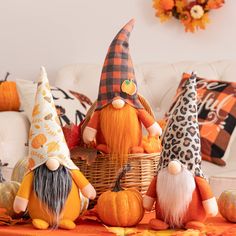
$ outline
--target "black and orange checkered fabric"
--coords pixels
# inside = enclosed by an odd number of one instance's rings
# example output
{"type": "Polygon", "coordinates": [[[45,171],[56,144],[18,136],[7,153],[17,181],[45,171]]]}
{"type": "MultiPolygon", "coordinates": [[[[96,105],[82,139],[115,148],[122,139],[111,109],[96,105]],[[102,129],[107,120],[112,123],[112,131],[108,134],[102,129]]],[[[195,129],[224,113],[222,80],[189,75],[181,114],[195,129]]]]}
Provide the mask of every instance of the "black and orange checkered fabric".
{"type": "MultiPolygon", "coordinates": [[[[197,85],[198,107],[198,118],[200,131],[202,159],[212,162],[219,165],[226,165],[225,161],[222,159],[228,146],[230,139],[236,125],[236,82],[227,82],[223,81],[209,80],[201,78],[197,78],[197,85]]],[[[182,79],[178,87],[176,96],[175,101],[172,105],[172,107],[168,113],[170,115],[173,107],[182,91],[182,87],[186,80],[191,75],[184,74],[182,79]]]]}
{"type": "Polygon", "coordinates": [[[129,104],[136,108],[144,108],[139,101],[137,93],[130,95],[126,93],[122,92],[121,87],[122,83],[126,80],[131,80],[135,83],[137,88],[137,82],[136,82],[134,70],[131,58],[129,52],[129,37],[134,25],[134,20],[131,20],[122,28],[113,40],[110,46],[106,56],[102,71],[97,102],[97,106],[96,110],[101,109],[112,102],[114,98],[120,98],[129,104]]]}

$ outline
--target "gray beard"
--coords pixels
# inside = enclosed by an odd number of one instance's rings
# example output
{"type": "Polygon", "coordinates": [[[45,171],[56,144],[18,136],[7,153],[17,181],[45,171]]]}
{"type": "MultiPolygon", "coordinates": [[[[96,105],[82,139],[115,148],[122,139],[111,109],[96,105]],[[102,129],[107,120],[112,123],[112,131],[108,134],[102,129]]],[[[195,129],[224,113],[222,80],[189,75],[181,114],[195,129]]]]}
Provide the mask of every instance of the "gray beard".
{"type": "Polygon", "coordinates": [[[194,177],[187,169],[183,168],[182,169],[181,173],[177,174],[178,175],[173,175],[168,172],[167,168],[166,168],[159,171],[157,181],[157,194],[161,211],[165,222],[169,224],[172,229],[176,227],[181,228],[183,225],[183,220],[190,203],[192,199],[192,195],[195,188],[196,187],[194,177]]]}
{"type": "Polygon", "coordinates": [[[45,164],[43,164],[35,169],[34,172],[33,189],[36,195],[43,205],[47,207],[46,211],[47,211],[49,216],[53,216],[50,224],[54,228],[58,228],[59,219],[61,211],[62,211],[71,189],[72,185],[72,179],[69,171],[65,166],[61,166],[55,171],[50,171],[45,164]]]}

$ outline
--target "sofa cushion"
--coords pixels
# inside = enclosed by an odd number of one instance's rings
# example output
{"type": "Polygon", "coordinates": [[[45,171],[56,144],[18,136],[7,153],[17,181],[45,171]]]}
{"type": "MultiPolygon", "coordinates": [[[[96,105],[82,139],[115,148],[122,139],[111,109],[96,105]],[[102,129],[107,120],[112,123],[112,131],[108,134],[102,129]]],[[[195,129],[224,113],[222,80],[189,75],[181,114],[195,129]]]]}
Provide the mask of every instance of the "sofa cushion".
{"type": "Polygon", "coordinates": [[[6,112],[0,112],[0,160],[4,163],[8,163],[8,167],[3,167],[3,175],[5,179],[9,180],[11,175],[12,170],[16,162],[21,159],[28,155],[28,151],[27,142],[28,138],[29,126],[29,122],[26,115],[22,112],[16,112],[8,111],[6,112]]]}
{"type": "MultiPolygon", "coordinates": [[[[201,143],[202,159],[212,162],[219,165],[224,165],[226,164],[223,158],[226,151],[236,124],[236,98],[235,96],[236,82],[228,82],[224,81],[208,80],[201,78],[197,78],[198,109],[198,119],[200,127],[201,143]]],[[[177,100],[179,96],[182,92],[183,85],[190,76],[189,74],[183,74],[182,79],[178,87],[176,95],[173,103],[167,115],[170,116],[175,106],[177,100]]]]}

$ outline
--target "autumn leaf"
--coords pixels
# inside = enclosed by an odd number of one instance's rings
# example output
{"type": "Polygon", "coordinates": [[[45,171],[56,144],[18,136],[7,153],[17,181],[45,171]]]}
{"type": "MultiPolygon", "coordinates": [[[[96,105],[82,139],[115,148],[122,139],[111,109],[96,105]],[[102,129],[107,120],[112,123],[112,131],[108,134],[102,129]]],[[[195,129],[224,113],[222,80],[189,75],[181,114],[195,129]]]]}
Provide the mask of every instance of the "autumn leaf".
{"type": "Polygon", "coordinates": [[[40,104],[36,104],[33,109],[32,116],[36,116],[36,115],[40,114],[39,105],[40,104]]]}
{"type": "Polygon", "coordinates": [[[205,8],[207,10],[213,9],[217,9],[221,7],[222,7],[225,2],[224,0],[208,0],[207,4],[205,8]]]}
{"type": "Polygon", "coordinates": [[[46,145],[48,149],[47,148],[47,153],[49,153],[55,151],[59,151],[60,147],[60,145],[56,142],[53,141],[47,144],[46,145]]]}

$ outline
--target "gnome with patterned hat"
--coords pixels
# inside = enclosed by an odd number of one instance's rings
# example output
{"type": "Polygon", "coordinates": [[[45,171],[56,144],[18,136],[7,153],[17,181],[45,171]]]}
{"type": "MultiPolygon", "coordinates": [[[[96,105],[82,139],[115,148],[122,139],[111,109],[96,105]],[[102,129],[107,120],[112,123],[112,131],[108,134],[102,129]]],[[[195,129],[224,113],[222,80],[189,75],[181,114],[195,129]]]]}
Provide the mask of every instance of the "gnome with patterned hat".
{"type": "Polygon", "coordinates": [[[32,219],[32,224],[39,229],[46,229],[50,226],[54,228],[59,227],[65,229],[73,229],[75,226],[74,220],[80,215],[84,203],[88,204],[88,198],[94,199],[96,195],[95,189],[93,187],[79,170],[77,166],[70,160],[70,155],[57,115],[45,69],[41,68],[40,80],[38,84],[34,107],[32,115],[32,120],[29,137],[29,170],[24,177],[14,202],[14,208],[15,212],[25,211],[28,205],[29,214],[32,219]]]}
{"type": "Polygon", "coordinates": [[[218,211],[217,203],[209,185],[205,179],[201,169],[201,155],[199,129],[197,117],[196,79],[196,75],[192,74],[190,78],[185,82],[183,93],[179,98],[177,102],[174,110],[168,121],[163,137],[162,142],[163,147],[160,160],[157,176],[154,177],[143,200],[143,205],[146,210],[151,210],[155,201],[156,205],[156,219],[150,220],[150,226],[154,229],[161,230],[169,228],[204,228],[203,222],[206,216],[215,216],[218,211]]]}
{"type": "Polygon", "coordinates": [[[154,119],[143,107],[141,99],[137,92],[137,84],[133,66],[129,51],[129,37],[134,25],[134,20],[131,20],[121,29],[111,43],[103,66],[100,83],[96,109],[83,132],[83,139],[86,144],[88,144],[95,141],[97,149],[105,153],[109,153],[113,156],[118,157],[120,163],[125,162],[129,153],[143,153],[144,151],[142,144],[142,134],[141,123],[145,126],[150,136],[156,136],[161,135],[162,130],[154,119]]]}

